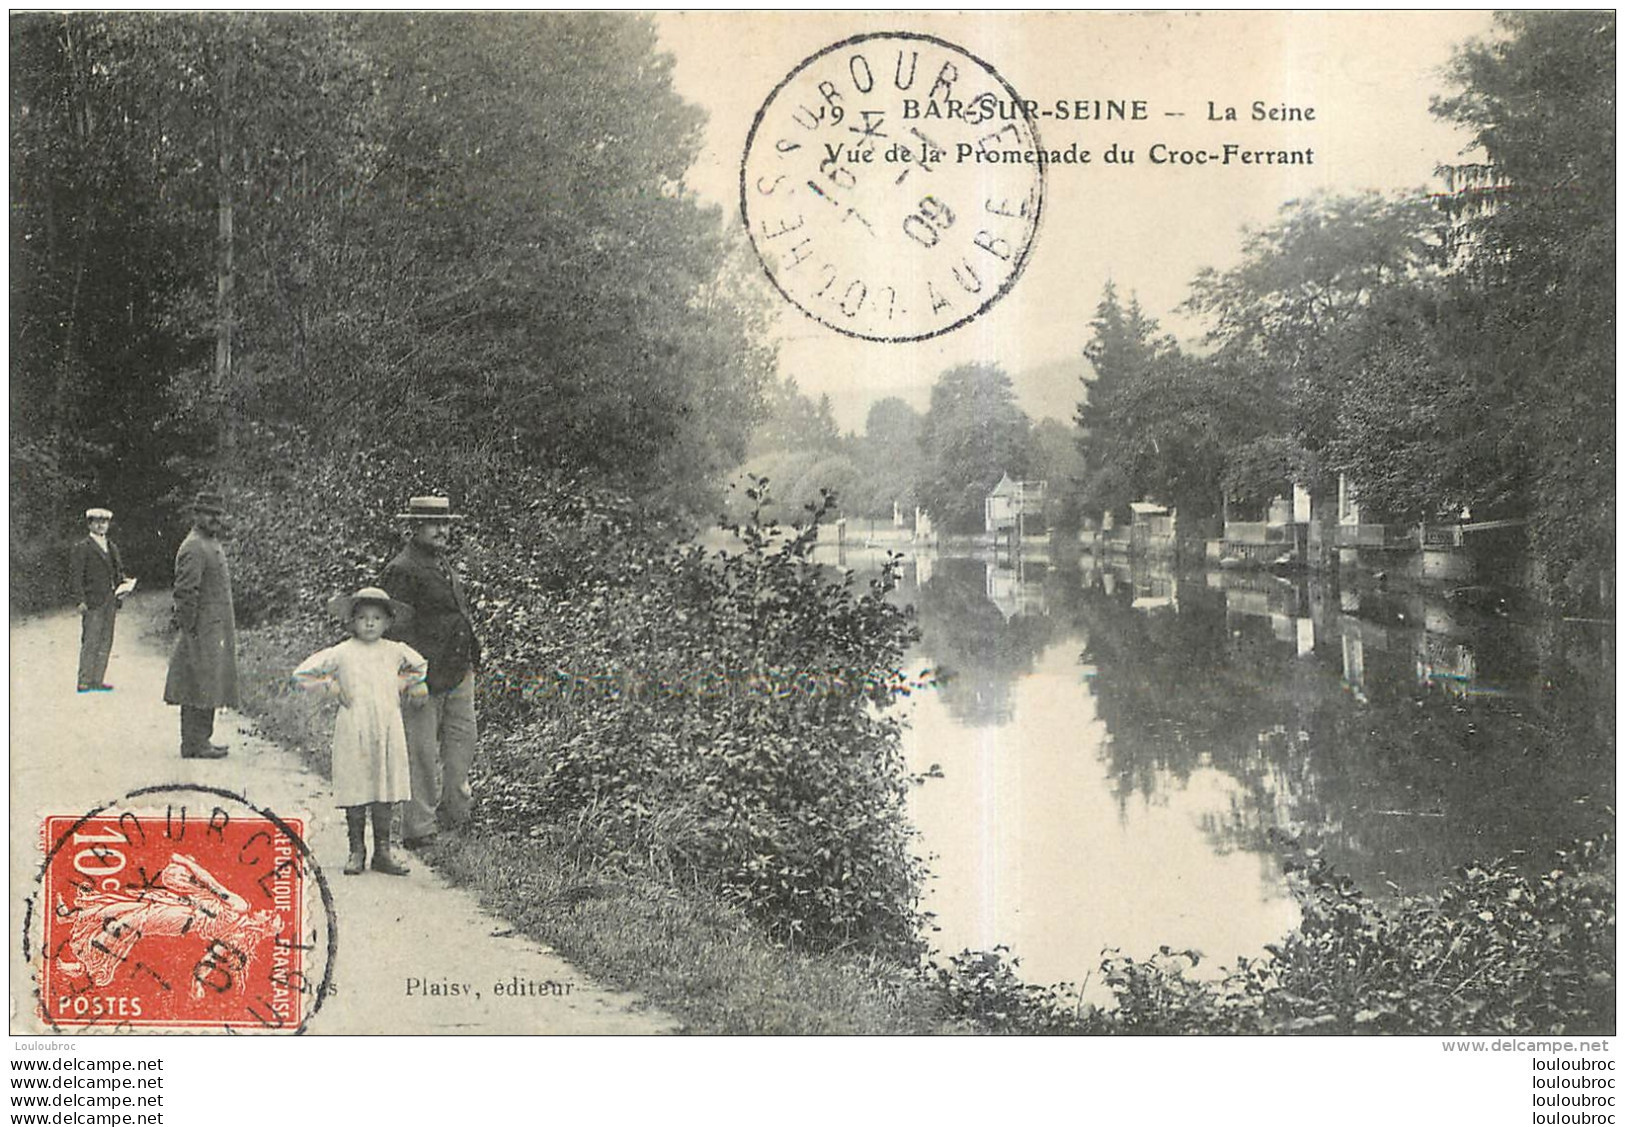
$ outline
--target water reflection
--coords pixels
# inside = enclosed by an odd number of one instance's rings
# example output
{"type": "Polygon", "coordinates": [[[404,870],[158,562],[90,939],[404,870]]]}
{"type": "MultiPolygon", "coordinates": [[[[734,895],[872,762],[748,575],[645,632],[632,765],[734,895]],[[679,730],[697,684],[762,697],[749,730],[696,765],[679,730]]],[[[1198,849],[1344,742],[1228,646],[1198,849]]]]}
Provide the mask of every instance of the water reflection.
{"type": "Polygon", "coordinates": [[[955,719],[968,726],[1008,723],[1014,716],[1010,692],[1021,678],[1032,673],[1037,654],[1052,640],[1060,623],[1049,618],[1043,594],[1043,571],[1033,564],[1006,569],[975,559],[940,559],[926,569],[929,579],[903,592],[916,604],[921,632],[932,641],[925,649],[940,681],[940,695],[955,719]]]}
{"type": "Polygon", "coordinates": [[[944,685],[913,704],[910,761],[945,772],[915,794],[914,814],[939,877],[928,905],[940,918],[939,947],[1011,945],[1031,979],[1081,981],[1108,945],[1143,958],[1161,945],[1194,946],[1220,962],[1258,952],[1297,920],[1268,831],[1284,827],[1323,845],[1332,861],[1372,893],[1431,890],[1462,862],[1503,857],[1545,865],[1553,848],[1612,825],[1614,649],[1606,629],[1486,613],[1457,591],[1332,590],[1312,580],[1214,571],[1182,574],[1156,569],[941,558],[914,566],[898,595],[918,606],[923,639],[916,657],[945,671],[944,685]]]}

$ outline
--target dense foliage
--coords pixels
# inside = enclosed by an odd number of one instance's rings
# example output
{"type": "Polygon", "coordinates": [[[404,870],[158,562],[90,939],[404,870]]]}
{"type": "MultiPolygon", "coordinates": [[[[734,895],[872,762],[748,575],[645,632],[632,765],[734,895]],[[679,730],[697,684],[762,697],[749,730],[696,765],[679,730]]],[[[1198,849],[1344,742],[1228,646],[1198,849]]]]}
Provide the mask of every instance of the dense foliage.
{"type": "Polygon", "coordinates": [[[1469,354],[1487,397],[1498,406],[1485,429],[1505,447],[1529,451],[1516,485],[1530,519],[1532,548],[1548,570],[1548,585],[1561,603],[1581,606],[1612,598],[1614,545],[1616,316],[1616,13],[1610,11],[1508,12],[1497,17],[1503,34],[1491,42],[1470,45],[1458,55],[1453,77],[1459,93],[1435,102],[1436,112],[1469,128],[1484,162],[1448,168],[1456,189],[1445,205],[1458,224],[1464,268],[1460,301],[1479,347],[1469,354]]]}
{"type": "Polygon", "coordinates": [[[1088,1003],[1069,985],[1038,987],[1022,983],[1008,951],[965,952],[932,970],[954,1014],[989,1032],[1116,1034],[1592,1034],[1612,1032],[1616,1016],[1614,958],[1616,928],[1610,842],[1582,842],[1533,880],[1503,865],[1465,866],[1437,897],[1410,898],[1388,908],[1377,905],[1310,851],[1298,854],[1294,878],[1304,921],[1268,957],[1242,961],[1218,978],[1193,976],[1202,955],[1166,949],[1144,961],[1109,952],[1100,967],[1114,1003],[1105,1009],[1088,1003]]]}
{"type": "MultiPolygon", "coordinates": [[[[605,870],[632,868],[719,891],[785,944],[913,957],[922,935],[894,700],[912,689],[899,667],[914,626],[888,599],[890,568],[866,589],[810,558],[841,484],[867,516],[921,502],[951,530],[979,530],[983,497],[1000,475],[1037,476],[1068,461],[1035,440],[1000,368],[973,364],[944,373],[923,416],[897,400],[876,405],[861,441],[840,434],[829,405],[766,382],[773,361],[736,245],[682,184],[699,142],[700,114],[677,97],[648,19],[612,15],[26,13],[12,20],[12,598],[46,602],[62,538],[86,503],[111,504],[131,569],[162,580],[176,539],[179,502],[206,480],[230,488],[240,521],[233,557],[243,626],[274,624],[295,657],[337,636],[319,609],[330,595],[373,580],[400,540],[393,514],[410,492],[446,491],[471,518],[459,533],[486,653],[477,828],[509,838],[548,837],[605,870]],[[744,488],[725,551],[668,547],[690,533],[648,514],[697,510],[765,413],[761,450],[783,459],[792,526],[774,517],[763,481],[744,488]]],[[[1372,503],[1399,517],[1475,509],[1529,515],[1555,591],[1581,603],[1612,575],[1613,17],[1605,12],[1508,16],[1508,40],[1464,52],[1446,113],[1472,126],[1488,157],[1446,216],[1378,197],[1297,201],[1249,241],[1241,267],[1198,280],[1193,301],[1215,324],[1215,357],[1180,356],[1142,311],[1106,293],[1089,350],[1099,380],[1082,412],[1086,489],[1107,509],[1148,493],[1201,513],[1291,479],[1353,473],[1372,503]]],[[[1584,851],[1534,881],[1498,867],[1468,869],[1441,899],[1379,910],[1311,857],[1303,870],[1305,925],[1268,960],[1243,964],[1219,984],[1187,978],[1176,955],[1106,964],[1118,1008],[1091,1012],[1063,989],[1031,992],[993,955],[962,958],[941,980],[958,1011],[994,1028],[1203,1032],[1606,1029],[1612,1023],[1612,904],[1584,851]]],[[[1007,653],[985,645],[967,614],[960,649],[990,664],[1026,660],[1039,639],[1014,633],[1007,653]]],[[[966,659],[962,708],[979,717],[999,709],[966,659]]]]}
{"type": "MultiPolygon", "coordinates": [[[[899,397],[887,397],[870,404],[861,433],[840,433],[828,395],[813,399],[791,378],[767,388],[765,420],[754,435],[744,469],[775,480],[778,502],[791,511],[817,499],[821,489],[840,494],[843,516],[880,524],[900,515],[908,526],[917,507],[929,511],[939,532],[982,533],[983,499],[1002,474],[1054,482],[1056,500],[1067,497],[1084,472],[1074,436],[1057,420],[1045,420],[1035,427],[1016,403],[1010,379],[997,365],[963,365],[943,372],[932,387],[930,407],[924,415],[899,397]]],[[[1068,519],[1059,502],[1046,516],[1052,521],[1068,519]]]]}
{"type": "Polygon", "coordinates": [[[50,553],[88,503],[111,505],[130,565],[143,577],[164,577],[178,533],[176,508],[201,483],[246,484],[262,438],[293,460],[335,448],[407,447],[431,459],[482,461],[497,473],[539,465],[585,475],[664,508],[709,504],[717,475],[741,458],[772,358],[737,246],[716,209],[702,207],[682,183],[700,140],[701,113],[677,97],[651,19],[613,14],[208,14],[28,13],[12,20],[13,596],[37,603],[55,594],[50,553]]]}
{"type": "Polygon", "coordinates": [[[1375,378],[1400,356],[1427,364],[1449,349],[1444,343],[1414,345],[1419,317],[1401,318],[1396,295],[1420,288],[1443,240],[1429,232],[1441,222],[1425,205],[1368,193],[1351,197],[1318,196],[1287,202],[1272,225],[1244,232],[1243,260],[1229,271],[1204,270],[1193,282],[1187,309],[1208,319],[1210,355],[1183,353],[1133,299],[1125,307],[1110,284],[1103,293],[1084,352],[1095,370],[1078,415],[1081,448],[1091,468],[1083,500],[1091,508],[1121,510],[1129,500],[1151,498],[1198,517],[1218,515],[1227,500],[1248,517],[1295,482],[1333,493],[1338,472],[1362,482],[1361,496],[1370,506],[1395,516],[1419,495],[1425,515],[1460,511],[1454,492],[1439,489],[1446,427],[1472,421],[1462,412],[1417,423],[1396,406],[1421,404],[1436,387],[1429,368],[1397,398],[1375,378]],[[1424,466],[1430,472],[1389,489],[1402,457],[1404,470],[1424,466]],[[1353,421],[1375,415],[1369,427],[1353,421]]]}
{"type": "Polygon", "coordinates": [[[1504,14],[1494,40],[1463,47],[1450,74],[1457,93],[1435,100],[1434,112],[1468,127],[1477,162],[1443,167],[1449,190],[1434,196],[1318,196],[1286,202],[1273,223],[1246,233],[1239,265],[1197,276],[1186,308],[1206,319],[1211,356],[1182,357],[1134,301],[1125,306],[1108,285],[1083,351],[1095,369],[1078,417],[1088,470],[1081,501],[1103,511],[1144,496],[1207,516],[1223,497],[1253,509],[1297,482],[1330,499],[1345,474],[1370,521],[1400,523],[1457,518],[1528,521],[1530,554],[1544,573],[1544,596],[1564,608],[1609,606],[1613,598],[1615,297],[1614,133],[1615,15],[1609,11],[1504,14]]]}
{"type": "Polygon", "coordinates": [[[1077,484],[1080,503],[1088,510],[1127,517],[1129,503],[1146,495],[1128,464],[1133,453],[1127,446],[1136,440],[1132,428],[1125,425],[1123,400],[1157,367],[1178,351],[1173,339],[1161,333],[1157,321],[1147,316],[1134,295],[1125,307],[1114,285],[1108,281],[1091,325],[1091,337],[1082,351],[1092,370],[1076,415],[1078,448],[1086,469],[1077,484]]]}
{"type": "Polygon", "coordinates": [[[233,562],[246,622],[274,622],[292,654],[332,643],[339,631],[320,611],[328,594],[374,580],[399,541],[392,515],[406,489],[447,488],[469,518],[456,534],[485,656],[480,679],[482,738],[475,817],[481,832],[545,836],[608,870],[634,868],[682,883],[697,882],[737,903],[773,937],[798,947],[856,947],[906,957],[918,941],[917,895],[921,876],[903,806],[908,777],[901,759],[899,721],[887,706],[914,687],[899,667],[915,632],[908,615],[885,598],[894,578],[889,567],[866,588],[810,556],[834,500],[827,497],[787,527],[770,517],[766,482],[748,485],[749,516],[728,528],[729,548],[670,548],[677,528],[651,522],[629,498],[540,473],[506,480],[500,497],[483,487],[480,466],[447,467],[358,455],[291,471],[265,465],[263,485],[246,494],[233,562]]]}
{"type": "MultiPolygon", "coordinates": [[[[842,434],[835,419],[832,404],[827,394],[815,399],[803,393],[794,376],[769,382],[765,389],[763,418],[754,432],[742,466],[735,477],[736,483],[744,483],[752,474],[775,481],[774,500],[785,513],[798,514],[806,504],[816,504],[824,490],[838,493],[843,499],[844,515],[869,515],[859,498],[864,482],[857,458],[865,440],[842,434]]],[[[743,519],[753,506],[738,488],[725,498],[734,519],[743,519]]]]}
{"type": "Polygon", "coordinates": [[[983,529],[985,497],[1006,473],[1015,481],[1027,478],[1032,467],[1031,422],[1016,403],[1010,378],[999,365],[974,364],[958,366],[944,373],[932,388],[930,407],[922,423],[921,444],[927,461],[918,488],[920,498],[943,529],[958,532],[979,532],[983,529]]]}
{"type": "Polygon", "coordinates": [[[905,614],[884,599],[893,579],[890,567],[864,590],[812,561],[809,554],[833,501],[827,498],[788,528],[767,516],[765,482],[747,486],[752,516],[729,529],[738,545],[713,554],[695,546],[652,559],[626,558],[619,574],[595,566],[564,591],[551,591],[517,568],[501,576],[505,622],[491,622],[494,697],[486,706],[508,735],[486,764],[480,820],[490,828],[545,834],[577,826],[604,856],[648,863],[680,880],[696,879],[716,887],[788,944],[825,948],[852,946],[906,955],[917,941],[918,872],[903,807],[906,785],[896,721],[886,707],[911,688],[898,667],[913,632],[905,614]]]}

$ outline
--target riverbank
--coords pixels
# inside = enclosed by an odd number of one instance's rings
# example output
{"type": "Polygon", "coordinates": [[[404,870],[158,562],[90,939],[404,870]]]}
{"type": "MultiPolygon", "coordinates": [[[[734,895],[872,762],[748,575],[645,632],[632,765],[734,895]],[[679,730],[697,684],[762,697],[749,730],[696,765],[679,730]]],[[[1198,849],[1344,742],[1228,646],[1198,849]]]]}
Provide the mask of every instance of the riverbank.
{"type": "Polygon", "coordinates": [[[1381,908],[1313,851],[1280,842],[1293,870],[1304,921],[1259,959],[1241,959],[1217,978],[1195,978],[1202,952],[1165,948],[1143,961],[1118,954],[1103,959],[1101,969],[1116,1001],[1109,1011],[1090,1005],[1069,985],[1041,987],[1022,982],[1006,951],[995,950],[954,959],[938,980],[955,1013],[988,1033],[1037,1034],[1412,1036],[1531,1034],[1610,1035],[1616,1030],[1615,901],[1616,861],[1612,840],[1584,842],[1553,857],[1551,870],[1529,880],[1503,865],[1466,865],[1438,896],[1405,898],[1381,908]]]}
{"type": "MultiPolygon", "coordinates": [[[[914,971],[880,959],[801,953],[770,941],[744,913],[701,886],[653,870],[637,858],[598,848],[589,819],[531,836],[494,830],[477,818],[466,832],[444,835],[435,847],[417,855],[438,873],[477,897],[481,907],[508,921],[521,936],[552,948],[597,981],[634,992],[679,1019],[681,1032],[693,1034],[912,1035],[964,1031],[967,1027],[948,1018],[941,997],[914,971]]],[[[327,771],[329,726],[319,711],[282,688],[297,648],[282,630],[261,627],[239,637],[240,680],[248,689],[243,704],[266,737],[296,750],[315,770],[327,771]]],[[[487,764],[476,763],[476,781],[483,787],[493,784],[487,764]]]]}
{"type": "MultiPolygon", "coordinates": [[[[959,674],[924,686],[903,675],[917,622],[892,599],[897,572],[883,561],[869,582],[810,559],[817,521],[793,531],[757,519],[731,530],[739,546],[725,554],[666,550],[653,530],[617,529],[588,512],[592,537],[575,536],[566,499],[538,504],[531,526],[480,513],[463,552],[485,646],[474,822],[427,857],[526,932],[613,982],[635,983],[694,1032],[906,1033],[1005,1029],[997,951],[920,972],[920,957],[935,934],[949,951],[1004,942],[1029,946],[1004,924],[957,941],[931,929],[917,896],[928,885],[918,857],[935,850],[906,807],[929,763],[906,761],[899,701],[914,694],[998,712],[999,695],[977,691],[988,656],[1019,657],[1004,641],[1044,642],[1047,611],[1065,607],[1089,633],[1087,664],[1056,636],[1056,672],[1089,693],[1119,752],[1216,754],[1231,735],[1237,760],[1206,764],[1243,780],[1260,750],[1316,761],[1370,725],[1357,697],[1340,686],[1376,688],[1340,646],[1337,668],[1320,671],[1336,710],[1307,726],[1295,691],[1318,666],[1303,660],[1331,625],[1323,599],[1277,609],[1277,589],[1137,589],[1096,587],[1065,571],[1014,583],[995,562],[962,577],[949,561],[916,560],[914,582],[942,595],[946,579],[963,577],[969,586],[934,612],[922,602],[918,629],[960,644],[959,674]],[[1244,656],[1270,668],[1264,702],[1288,712],[1262,725],[1249,713],[1216,730],[1200,719],[1255,699],[1230,667],[1244,656]],[[1224,674],[1212,692],[1189,693],[1196,658],[1224,674]],[[1169,700],[1195,711],[1184,726],[1154,723],[1169,700]],[[1292,735],[1282,750],[1260,744],[1259,732],[1292,735]]],[[[301,655],[334,639],[336,626],[309,611],[323,591],[355,584],[354,566],[340,557],[331,577],[312,577],[281,523],[241,538],[243,591],[284,592],[267,624],[242,633],[244,683],[264,690],[245,702],[275,735],[322,764],[328,737],[326,718],[286,691],[286,672],[301,655]]],[[[1188,983],[1181,969],[1117,962],[1107,967],[1109,994],[1098,1008],[1074,1000],[1068,1032],[1136,1031],[1149,1011],[1164,1030],[1211,1030],[1169,999],[1228,986],[1188,983]]],[[[1397,708],[1373,772],[1401,784],[1417,746],[1453,778],[1452,747],[1487,765],[1468,711],[1433,693],[1425,732],[1414,709],[1397,708]]],[[[1321,999],[1261,984],[1259,1032],[1293,1032],[1309,1020],[1352,1031],[1368,997],[1412,988],[1381,965],[1344,993],[1321,999]]],[[[1540,954],[1525,951],[1534,933],[1519,933],[1509,957],[1561,971],[1596,949],[1595,931],[1612,927],[1612,901],[1594,901],[1602,914],[1540,954]]],[[[1327,977],[1343,955],[1282,923],[1237,952],[1300,944],[1296,972],[1327,977]]],[[[1470,1003],[1483,979],[1454,980],[1402,930],[1389,946],[1407,966],[1426,966],[1470,1003]]],[[[1077,968],[1021,967],[1041,982],[1100,978],[1100,947],[1119,944],[1085,941],[1077,968]]],[[[1042,879],[1029,911],[1059,902],[1059,925],[1077,937],[1091,912],[1042,879]]],[[[1398,1027],[1414,1032],[1463,1032],[1453,1001],[1398,1027]]],[[[1160,923],[1131,954],[1196,946],[1160,923]]],[[[1133,873],[1096,849],[1078,849],[1082,872],[1133,873]]],[[[1549,1028],[1552,1014],[1530,1008],[1507,1016],[1520,1030],[1549,1028]]],[[[1032,745],[1016,739],[1000,762],[1032,768],[1032,745]]],[[[1373,936],[1392,932],[1364,907],[1353,914],[1373,936]]],[[[1407,808],[1396,800],[1375,806],[1374,817],[1407,808]]],[[[1058,814],[1078,821],[1077,805],[1058,801],[1058,814]]],[[[1396,669],[1410,660],[1408,644],[1392,651],[1396,669]]],[[[1584,1005],[1564,1020],[1594,1021],[1584,1005]]]]}
{"type": "MultiPolygon", "coordinates": [[[[1533,880],[1501,866],[1467,866],[1437,894],[1378,904],[1313,852],[1282,842],[1304,921],[1260,960],[1240,960],[1217,977],[1196,974],[1201,952],[1165,950],[1146,959],[1104,955],[1101,970],[1115,1000],[1108,1008],[1086,1002],[1072,986],[1027,983],[1007,951],[967,952],[918,968],[882,958],[799,952],[766,936],[744,913],[698,883],[597,842],[589,817],[525,836],[476,824],[419,857],[527,939],[548,946],[604,985],[632,991],[676,1017],[682,1032],[697,1034],[906,1035],[957,1033],[1110,1035],[1117,1034],[1457,1034],[1515,1032],[1608,1032],[1613,1029],[1614,857],[1610,840],[1578,845],[1533,880]]],[[[245,703],[266,734],[320,764],[327,728],[305,702],[274,689],[288,665],[288,644],[274,629],[244,634],[240,660],[245,684],[259,688],[245,703]]],[[[504,785],[487,769],[481,788],[504,785]]]]}

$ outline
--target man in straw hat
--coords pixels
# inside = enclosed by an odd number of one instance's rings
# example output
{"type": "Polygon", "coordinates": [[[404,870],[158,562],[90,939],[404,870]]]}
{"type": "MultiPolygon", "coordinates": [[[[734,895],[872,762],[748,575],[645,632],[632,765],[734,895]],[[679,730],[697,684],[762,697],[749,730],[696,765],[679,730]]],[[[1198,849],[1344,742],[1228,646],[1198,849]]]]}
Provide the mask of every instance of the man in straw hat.
{"type": "Polygon", "coordinates": [[[223,497],[219,493],[201,492],[191,508],[192,527],[176,554],[173,613],[179,633],[171,656],[164,693],[165,702],[180,707],[182,758],[222,759],[227,753],[226,747],[212,743],[215,709],[237,705],[237,674],[235,656],[235,623],[230,576],[221,538],[229,526],[223,497]]]}
{"type": "Polygon", "coordinates": [[[105,680],[120,599],[118,589],[126,579],[118,546],[107,537],[113,514],[109,509],[97,507],[86,510],[87,535],[76,542],[70,551],[69,584],[81,617],[81,642],[77,680],[77,692],[110,691],[114,687],[105,680]]]}
{"type": "Polygon", "coordinates": [[[479,664],[480,650],[464,588],[448,561],[452,521],[462,520],[445,496],[413,496],[399,518],[408,522],[409,534],[403,550],[385,568],[378,585],[415,610],[409,623],[396,623],[389,636],[412,647],[427,660],[428,697],[421,707],[407,708],[404,718],[411,766],[412,800],[404,805],[403,843],[410,849],[433,844],[440,829],[453,829],[466,818],[472,798],[467,775],[476,750],[477,732],[473,675],[479,664]]]}

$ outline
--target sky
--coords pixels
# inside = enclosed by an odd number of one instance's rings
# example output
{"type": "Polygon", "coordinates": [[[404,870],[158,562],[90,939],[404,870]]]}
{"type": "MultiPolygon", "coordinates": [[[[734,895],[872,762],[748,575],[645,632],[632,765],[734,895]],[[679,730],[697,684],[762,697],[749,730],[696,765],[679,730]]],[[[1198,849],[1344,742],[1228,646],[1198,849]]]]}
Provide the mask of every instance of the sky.
{"type": "Polygon", "coordinates": [[[923,410],[939,373],[962,362],[996,362],[1013,376],[1019,401],[1032,417],[1070,417],[1087,364],[1080,358],[1094,310],[1109,280],[1187,343],[1199,338],[1202,325],[1177,312],[1200,268],[1232,266],[1239,258],[1243,225],[1266,226],[1284,202],[1313,192],[1436,191],[1435,166],[1460,159],[1469,139],[1428,112],[1430,97],[1450,92],[1444,72],[1457,45],[1493,32],[1489,11],[1426,12],[1252,13],[663,13],[657,18],[662,47],[675,57],[674,82],[679,93],[708,112],[704,149],[687,182],[740,228],[739,169],[752,121],[774,87],[804,59],[849,36],[882,31],[916,31],[947,40],[991,64],[1019,95],[1048,107],[1058,100],[1113,98],[1146,100],[1150,119],[1136,122],[1044,121],[1040,133],[1045,149],[1077,144],[1100,153],[1113,143],[1138,152],[1134,166],[1052,166],[1047,175],[1042,219],[1023,274],[997,304],[959,329],[922,342],[886,343],[849,338],[803,315],[761,279],[776,308],[781,374],[793,375],[806,393],[829,395],[842,428],[861,432],[869,405],[892,394],[923,410]],[[1246,148],[1314,149],[1312,167],[1188,167],[1150,164],[1150,145],[1212,149],[1228,141],[1246,148]],[[1259,99],[1269,106],[1314,107],[1314,121],[1247,121],[1259,99]],[[1210,122],[1207,103],[1238,108],[1237,122],[1210,122]]]}

